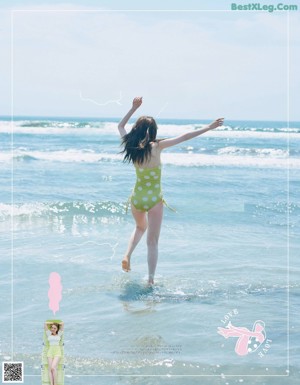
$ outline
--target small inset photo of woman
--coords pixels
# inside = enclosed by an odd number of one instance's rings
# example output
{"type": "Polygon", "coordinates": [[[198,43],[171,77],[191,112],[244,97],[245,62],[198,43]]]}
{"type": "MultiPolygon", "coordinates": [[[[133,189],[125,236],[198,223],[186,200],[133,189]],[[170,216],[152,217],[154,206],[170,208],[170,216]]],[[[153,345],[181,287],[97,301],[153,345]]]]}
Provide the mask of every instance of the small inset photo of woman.
{"type": "Polygon", "coordinates": [[[60,320],[49,320],[44,323],[43,347],[42,360],[42,385],[64,385],[64,323],[60,320]]]}

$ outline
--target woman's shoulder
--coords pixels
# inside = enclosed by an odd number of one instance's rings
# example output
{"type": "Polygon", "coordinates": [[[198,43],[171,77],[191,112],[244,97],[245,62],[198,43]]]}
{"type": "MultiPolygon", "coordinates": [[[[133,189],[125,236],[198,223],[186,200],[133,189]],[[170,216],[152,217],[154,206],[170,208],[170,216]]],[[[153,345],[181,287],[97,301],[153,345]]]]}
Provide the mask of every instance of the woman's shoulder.
{"type": "Polygon", "coordinates": [[[154,140],[156,141],[150,142],[150,144],[153,150],[160,150],[159,144],[160,140],[154,140]]]}

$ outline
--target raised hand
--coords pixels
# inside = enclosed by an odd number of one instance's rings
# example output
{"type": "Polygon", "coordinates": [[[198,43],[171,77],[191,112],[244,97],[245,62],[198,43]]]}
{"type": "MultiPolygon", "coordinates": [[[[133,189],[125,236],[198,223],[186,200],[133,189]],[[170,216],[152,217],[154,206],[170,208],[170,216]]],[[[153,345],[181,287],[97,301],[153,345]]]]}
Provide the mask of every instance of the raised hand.
{"type": "Polygon", "coordinates": [[[133,103],[132,104],[134,109],[135,109],[139,108],[142,103],[142,97],[136,97],[133,99],[133,103]]]}
{"type": "Polygon", "coordinates": [[[209,124],[209,128],[212,129],[216,128],[223,125],[224,119],[225,118],[221,118],[217,119],[211,123],[209,124]]]}

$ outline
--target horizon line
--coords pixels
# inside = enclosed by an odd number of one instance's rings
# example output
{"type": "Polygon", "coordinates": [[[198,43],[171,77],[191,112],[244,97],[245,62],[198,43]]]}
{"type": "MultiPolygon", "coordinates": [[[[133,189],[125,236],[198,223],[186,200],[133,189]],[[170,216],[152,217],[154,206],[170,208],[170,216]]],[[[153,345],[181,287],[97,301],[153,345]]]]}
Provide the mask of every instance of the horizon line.
{"type": "MultiPolygon", "coordinates": [[[[7,115],[0,115],[0,120],[3,118],[8,118],[6,119],[12,121],[16,118],[28,118],[35,119],[39,118],[64,119],[97,119],[101,120],[106,119],[112,119],[121,120],[124,116],[119,117],[99,116],[75,116],[65,115],[67,116],[61,115],[13,115],[15,116],[7,115]]],[[[237,119],[238,118],[232,119],[228,119],[227,120],[225,116],[224,120],[235,122],[233,121],[265,122],[282,122],[286,124],[287,120],[280,120],[258,119],[247,119],[243,118],[237,119]]],[[[184,118],[186,117],[178,118],[172,118],[168,117],[164,118],[159,117],[154,119],[158,121],[161,120],[176,120],[205,121],[210,121],[214,119],[212,118],[207,119],[201,118],[184,118]]],[[[300,120],[288,120],[291,122],[300,123],[300,120]]],[[[131,118],[128,121],[137,119],[131,117],[131,118]]]]}

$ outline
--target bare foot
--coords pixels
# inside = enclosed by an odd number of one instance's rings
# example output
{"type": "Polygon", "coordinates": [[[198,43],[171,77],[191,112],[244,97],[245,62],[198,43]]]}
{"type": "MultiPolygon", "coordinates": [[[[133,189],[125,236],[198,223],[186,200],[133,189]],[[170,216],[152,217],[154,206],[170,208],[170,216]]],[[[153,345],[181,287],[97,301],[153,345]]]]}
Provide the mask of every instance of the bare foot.
{"type": "Polygon", "coordinates": [[[148,282],[148,286],[150,286],[154,285],[154,277],[151,275],[149,275],[148,282]]]}
{"type": "Polygon", "coordinates": [[[126,255],[122,261],[122,269],[127,272],[131,270],[130,267],[130,260],[126,255]]]}

